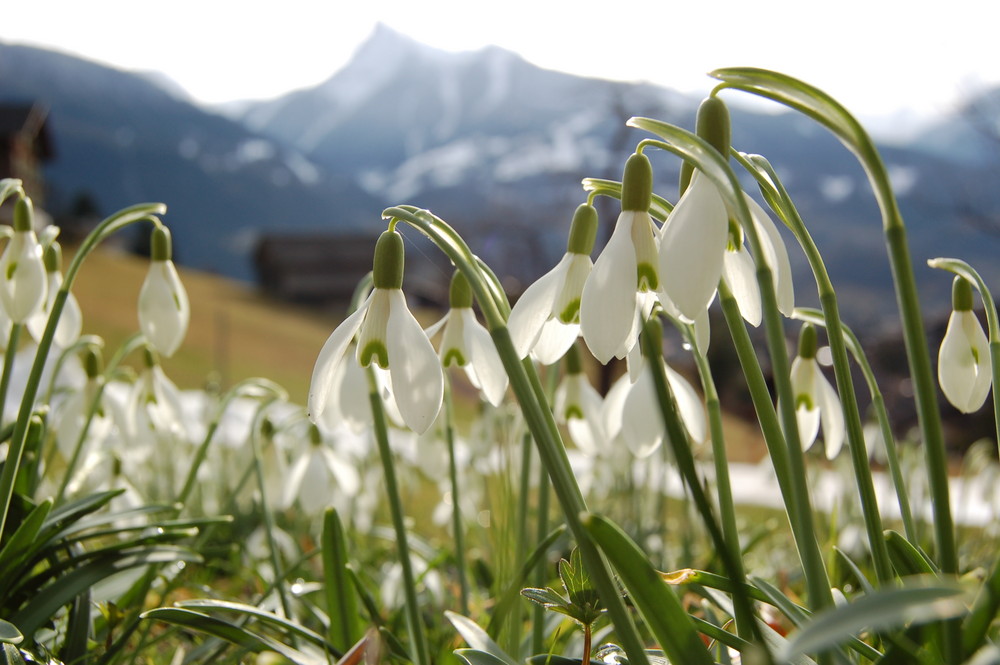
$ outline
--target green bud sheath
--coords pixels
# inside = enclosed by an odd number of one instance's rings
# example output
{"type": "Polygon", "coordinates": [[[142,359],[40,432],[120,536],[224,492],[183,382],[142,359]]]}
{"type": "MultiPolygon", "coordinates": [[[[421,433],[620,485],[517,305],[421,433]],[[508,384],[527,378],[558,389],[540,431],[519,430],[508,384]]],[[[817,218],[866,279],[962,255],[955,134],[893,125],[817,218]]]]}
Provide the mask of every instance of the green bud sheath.
{"type": "Polygon", "coordinates": [[[61,247],[58,242],[53,241],[45,250],[44,261],[46,272],[51,273],[59,272],[61,269],[62,258],[61,247]]]}
{"type": "Polygon", "coordinates": [[[701,104],[697,113],[696,128],[697,135],[712,145],[728,161],[731,144],[731,126],[728,108],[720,98],[712,96],[705,99],[701,104]]]}
{"type": "Polygon", "coordinates": [[[567,252],[589,256],[592,252],[596,238],[598,219],[596,208],[587,204],[581,204],[576,210],[573,218],[567,244],[567,252]]]}
{"type": "Polygon", "coordinates": [[[103,371],[103,362],[101,356],[94,348],[88,347],[84,353],[83,363],[88,379],[93,379],[99,376],[103,371]]]}
{"type": "Polygon", "coordinates": [[[459,271],[455,271],[451,282],[449,296],[449,303],[451,308],[471,308],[473,303],[473,293],[470,285],[464,274],[459,271]]]}
{"type": "Polygon", "coordinates": [[[172,260],[172,240],[170,232],[165,226],[158,225],[153,228],[151,239],[151,260],[156,261],[165,261],[172,260]]]}
{"type": "Polygon", "coordinates": [[[973,299],[972,286],[970,282],[961,276],[956,276],[953,282],[952,298],[953,308],[956,311],[971,311],[973,308],[973,299]]]}
{"type": "MultiPolygon", "coordinates": [[[[731,126],[728,108],[722,100],[716,97],[707,97],[700,105],[696,118],[696,134],[717,149],[727,161],[731,144],[731,126]]],[[[679,190],[682,195],[689,185],[694,173],[694,167],[686,160],[681,167],[679,182],[679,190]]]]}
{"type": "Polygon", "coordinates": [[[381,289],[401,289],[403,280],[404,260],[404,249],[402,237],[399,233],[387,230],[381,234],[376,244],[373,263],[373,287],[381,289]]]}
{"type": "Polygon", "coordinates": [[[13,230],[17,232],[33,231],[33,205],[30,198],[26,197],[20,197],[15,204],[13,223],[13,230]]]}
{"type": "Polygon", "coordinates": [[[648,211],[652,200],[653,180],[652,168],[649,159],[641,153],[634,153],[628,159],[625,166],[622,182],[621,206],[623,211],[648,211]]]}
{"type": "Polygon", "coordinates": [[[799,341],[798,356],[804,359],[810,359],[815,358],[817,349],[817,332],[813,326],[809,324],[804,324],[801,330],[799,341]]]}

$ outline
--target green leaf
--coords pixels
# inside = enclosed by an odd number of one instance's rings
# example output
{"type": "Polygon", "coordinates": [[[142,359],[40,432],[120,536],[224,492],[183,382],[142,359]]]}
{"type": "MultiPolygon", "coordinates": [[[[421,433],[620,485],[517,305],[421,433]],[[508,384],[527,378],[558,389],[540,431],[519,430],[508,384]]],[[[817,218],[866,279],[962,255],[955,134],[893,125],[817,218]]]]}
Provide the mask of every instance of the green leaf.
{"type": "Polygon", "coordinates": [[[689,665],[714,665],[713,659],[675,593],[662,579],[636,544],[615,524],[600,516],[589,514],[582,517],[584,526],[609,560],[621,579],[634,604],[671,662],[689,665]]]}
{"type": "Polygon", "coordinates": [[[347,563],[347,547],[346,538],[339,516],[335,510],[329,509],[325,514],[321,541],[326,608],[329,618],[329,627],[328,634],[330,642],[342,648],[355,643],[362,636],[358,619],[357,596],[346,569],[347,563]]]}
{"type": "MultiPolygon", "coordinates": [[[[493,641],[487,633],[473,621],[459,614],[446,610],[445,615],[462,637],[469,644],[473,651],[484,652],[506,665],[518,665],[518,663],[493,641]]],[[[472,665],[487,665],[484,663],[476,663],[472,665]]]]}
{"type": "Polygon", "coordinates": [[[845,644],[862,631],[880,632],[900,628],[913,623],[922,623],[956,617],[966,613],[967,594],[958,584],[946,584],[943,580],[931,579],[927,580],[909,580],[907,586],[879,591],[874,594],[865,595],[848,604],[828,609],[813,616],[812,620],[790,638],[784,652],[779,654],[779,658],[790,659],[805,653],[818,653],[845,644]]]}
{"type": "Polygon", "coordinates": [[[177,607],[186,608],[212,609],[235,612],[277,628],[287,633],[296,635],[310,641],[326,650],[331,650],[331,646],[323,636],[304,626],[273,613],[254,606],[241,603],[211,599],[195,599],[176,603],[177,607]]]}
{"type": "Polygon", "coordinates": [[[0,655],[0,665],[26,665],[19,649],[14,645],[7,643],[2,643],[2,655],[0,655]]]}
{"type": "Polygon", "coordinates": [[[18,569],[29,559],[39,546],[38,535],[52,507],[52,500],[47,500],[38,505],[27,515],[7,541],[0,553],[0,579],[7,580],[12,579],[18,569]]]}
{"type": "Polygon", "coordinates": [[[469,648],[459,649],[454,650],[454,654],[469,665],[507,665],[507,661],[501,659],[488,652],[469,648]]]}
{"type": "Polygon", "coordinates": [[[536,603],[548,608],[549,607],[570,605],[569,600],[563,597],[550,588],[541,589],[529,587],[521,590],[521,595],[536,603]]]}
{"type": "Polygon", "coordinates": [[[903,577],[915,575],[937,575],[940,571],[930,558],[897,532],[892,530],[886,530],[885,536],[891,561],[899,576],[903,577]]]}
{"type": "Polygon", "coordinates": [[[266,650],[274,651],[300,665],[318,665],[327,663],[326,659],[305,654],[272,638],[254,633],[245,628],[213,616],[181,608],[158,608],[142,613],[141,618],[158,620],[218,638],[254,653],[259,653],[266,650]]]}
{"type": "Polygon", "coordinates": [[[0,618],[0,643],[11,644],[18,644],[23,640],[23,636],[14,624],[0,618]]]}

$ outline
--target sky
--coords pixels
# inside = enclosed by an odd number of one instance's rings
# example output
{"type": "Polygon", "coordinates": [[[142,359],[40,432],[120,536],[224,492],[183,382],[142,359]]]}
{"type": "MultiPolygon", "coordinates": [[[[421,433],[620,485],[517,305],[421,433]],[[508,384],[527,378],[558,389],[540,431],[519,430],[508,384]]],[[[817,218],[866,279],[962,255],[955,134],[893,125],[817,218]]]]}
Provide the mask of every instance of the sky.
{"type": "Polygon", "coordinates": [[[246,0],[33,0],[4,7],[0,41],[55,49],[125,69],[161,71],[199,101],[210,103],[269,98],[322,82],[338,70],[380,22],[427,45],[450,51],[466,51],[496,44],[542,67],[602,78],[651,81],[685,92],[709,93],[713,81],[705,73],[717,67],[752,66],[779,70],[821,87],[861,116],[885,116],[905,109],[922,115],[948,111],[960,98],[1000,80],[1000,61],[994,35],[1000,14],[1000,4],[985,0],[952,0],[934,5],[894,0],[665,0],[651,1],[627,0],[507,0],[491,3],[466,0],[354,0],[284,0],[260,3],[246,0]]]}

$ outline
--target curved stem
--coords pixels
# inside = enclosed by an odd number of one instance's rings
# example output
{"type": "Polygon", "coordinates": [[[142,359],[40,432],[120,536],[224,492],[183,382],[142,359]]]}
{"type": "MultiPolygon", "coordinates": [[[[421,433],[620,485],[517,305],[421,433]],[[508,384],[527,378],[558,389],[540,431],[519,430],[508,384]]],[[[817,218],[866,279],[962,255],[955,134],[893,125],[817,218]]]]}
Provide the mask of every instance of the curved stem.
{"type": "Polygon", "coordinates": [[[622,645],[633,665],[644,665],[648,663],[643,642],[623,601],[606,562],[594,544],[579,516],[588,511],[585,500],[574,475],[551,410],[548,405],[536,371],[529,359],[522,362],[514,348],[506,323],[509,306],[501,289],[494,287],[496,277],[484,269],[459,235],[445,223],[428,212],[408,206],[397,206],[383,211],[383,216],[410,224],[432,239],[469,281],[480,307],[494,343],[531,432],[543,466],[547,470],[567,523],[576,540],[586,566],[615,626],[622,645]]]}
{"type": "Polygon", "coordinates": [[[833,358],[834,373],[847,431],[847,440],[877,578],[884,584],[893,578],[893,569],[889,557],[865,444],[862,424],[842,328],[838,300],[821,255],[798,212],[776,174],[767,161],[757,155],[749,158],[737,153],[736,158],[758,181],[761,190],[768,202],[790,228],[803,249],[815,279],[833,358]]]}

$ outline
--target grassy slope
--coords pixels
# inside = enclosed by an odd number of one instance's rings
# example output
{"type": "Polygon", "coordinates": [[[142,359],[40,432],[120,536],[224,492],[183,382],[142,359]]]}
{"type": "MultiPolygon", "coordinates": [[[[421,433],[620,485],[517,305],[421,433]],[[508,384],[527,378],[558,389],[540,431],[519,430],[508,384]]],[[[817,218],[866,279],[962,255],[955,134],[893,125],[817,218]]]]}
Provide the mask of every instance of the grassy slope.
{"type": "MultiPolygon", "coordinates": [[[[203,386],[212,370],[217,371],[225,388],[248,377],[265,377],[285,386],[294,401],[304,405],[313,364],[322,345],[338,321],[332,317],[324,317],[264,298],[247,285],[202,273],[180,270],[182,280],[188,292],[192,310],[191,326],[184,344],[174,357],[162,361],[169,376],[182,388],[203,386]]],[[[106,340],[108,349],[114,349],[123,340],[138,330],[136,309],[137,297],[146,273],[147,262],[143,259],[112,251],[98,251],[85,261],[73,290],[84,312],[84,334],[98,334],[106,340]]]]}

